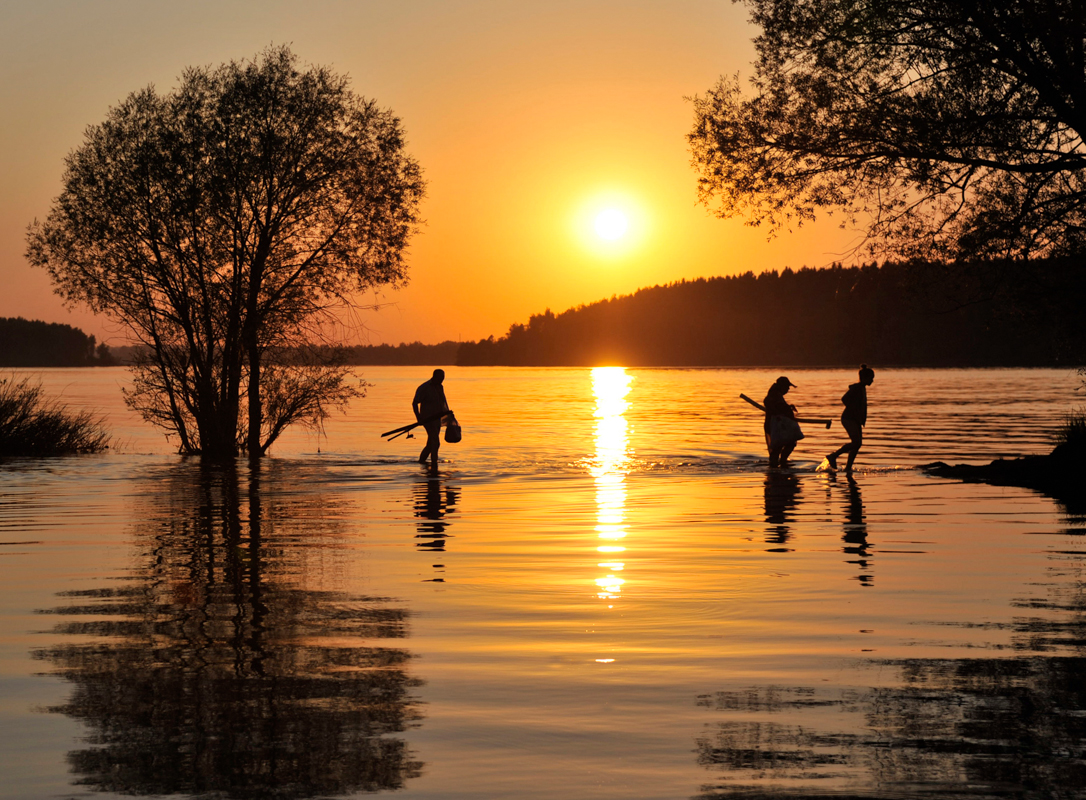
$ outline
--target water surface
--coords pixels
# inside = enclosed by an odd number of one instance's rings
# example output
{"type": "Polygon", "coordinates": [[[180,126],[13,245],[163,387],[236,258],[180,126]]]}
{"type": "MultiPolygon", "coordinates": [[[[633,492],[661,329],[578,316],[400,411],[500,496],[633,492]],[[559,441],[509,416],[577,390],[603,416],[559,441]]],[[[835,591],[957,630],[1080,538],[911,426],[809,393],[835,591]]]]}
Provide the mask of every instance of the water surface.
{"type": "MultiPolygon", "coordinates": [[[[174,455],[168,440],[131,416],[119,399],[124,370],[49,370],[40,374],[49,389],[106,415],[120,442],[108,456],[8,462],[0,466],[0,774],[0,796],[33,798],[94,796],[333,797],[389,792],[408,798],[974,797],[1075,797],[1086,782],[1084,526],[1052,500],[1032,491],[935,480],[914,469],[929,460],[974,461],[1048,450],[1050,430],[1076,403],[1074,374],[1054,370],[880,371],[870,392],[872,416],[854,480],[813,471],[823,455],[843,441],[842,431],[807,426],[794,471],[766,470],[759,415],[737,396],[761,397],[777,372],[730,370],[448,369],[447,393],[466,434],[461,444],[445,446],[436,476],[414,464],[423,439],[383,442],[378,434],[409,421],[411,394],[428,370],[368,367],[369,395],[319,435],[293,431],[260,466],[214,467],[174,455]]],[[[790,371],[803,414],[835,417],[851,371],[790,371]]]]}

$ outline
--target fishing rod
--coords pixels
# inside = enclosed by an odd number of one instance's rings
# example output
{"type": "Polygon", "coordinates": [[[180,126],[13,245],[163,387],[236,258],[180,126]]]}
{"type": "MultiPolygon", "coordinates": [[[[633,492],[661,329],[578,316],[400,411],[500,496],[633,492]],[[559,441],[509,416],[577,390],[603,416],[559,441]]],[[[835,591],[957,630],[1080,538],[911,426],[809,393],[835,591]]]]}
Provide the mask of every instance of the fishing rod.
{"type": "MultiPolygon", "coordinates": [[[[796,418],[797,423],[825,425],[828,430],[831,426],[832,419],[806,418],[796,418]]],[[[744,394],[741,393],[739,397],[764,413],[767,411],[764,406],[744,394]]]]}
{"type": "Polygon", "coordinates": [[[417,427],[453,414],[452,410],[446,410],[413,423],[382,433],[380,437],[389,437],[386,441],[390,441],[404,434],[417,427]]]}

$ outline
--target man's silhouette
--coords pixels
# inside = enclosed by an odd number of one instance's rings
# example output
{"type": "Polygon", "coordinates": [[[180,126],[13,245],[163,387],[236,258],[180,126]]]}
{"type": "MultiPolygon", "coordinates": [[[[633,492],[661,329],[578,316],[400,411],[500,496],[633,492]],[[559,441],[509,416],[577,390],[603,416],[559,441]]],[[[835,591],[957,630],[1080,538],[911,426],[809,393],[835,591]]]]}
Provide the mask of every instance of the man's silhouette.
{"type": "Polygon", "coordinates": [[[432,469],[437,469],[441,423],[444,413],[449,411],[448,405],[442,385],[445,375],[443,369],[435,369],[432,378],[420,385],[417,389],[412,402],[412,408],[417,421],[422,422],[427,434],[427,442],[419,458],[420,464],[430,460],[432,469]]]}

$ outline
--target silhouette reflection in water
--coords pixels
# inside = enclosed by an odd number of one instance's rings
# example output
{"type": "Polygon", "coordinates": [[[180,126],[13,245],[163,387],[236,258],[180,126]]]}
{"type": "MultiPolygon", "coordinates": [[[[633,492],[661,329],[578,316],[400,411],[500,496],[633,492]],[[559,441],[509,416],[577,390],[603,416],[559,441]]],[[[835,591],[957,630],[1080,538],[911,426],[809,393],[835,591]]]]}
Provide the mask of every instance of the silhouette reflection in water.
{"type": "Polygon", "coordinates": [[[302,488],[319,482],[319,476],[293,474],[304,466],[256,464],[245,481],[236,470],[185,462],[147,481],[135,511],[137,560],[129,579],[112,587],[68,593],[65,605],[43,612],[69,617],[53,630],[71,641],[34,652],[74,685],[70,701],[50,710],[81,720],[89,729],[88,746],[67,756],[79,783],[95,790],[138,795],[203,794],[234,798],[302,798],[401,788],[421,771],[402,739],[392,737],[420,718],[410,689],[420,683],[407,674],[408,651],[389,645],[407,635],[407,612],[384,599],[306,588],[315,560],[325,558],[343,531],[328,498],[302,488]]]}
{"type": "MultiPolygon", "coordinates": [[[[860,574],[855,577],[864,587],[873,585],[874,577],[870,573],[872,564],[868,533],[860,487],[852,475],[847,475],[847,501],[845,507],[845,519],[843,529],[844,554],[854,557],[846,562],[857,565],[860,574]]],[[[831,476],[830,480],[836,483],[836,476],[831,476]]]]}
{"type": "Polygon", "coordinates": [[[785,547],[791,536],[789,525],[793,518],[793,513],[799,502],[801,495],[800,481],[797,475],[786,471],[770,470],[766,472],[764,488],[765,515],[767,524],[766,543],[779,546],[772,548],[767,548],[767,552],[790,552],[791,548],[785,547]]]}
{"type": "MultiPolygon", "coordinates": [[[[413,486],[414,514],[418,521],[417,523],[416,546],[421,550],[434,553],[444,553],[446,540],[452,536],[446,532],[450,525],[448,517],[454,513],[460,494],[458,489],[445,485],[444,480],[438,473],[430,473],[413,486]]],[[[443,577],[428,579],[435,582],[445,582],[443,577]]],[[[444,564],[434,564],[434,569],[444,569],[444,564]]]]}
{"type": "Polygon", "coordinates": [[[883,688],[753,687],[701,697],[698,703],[725,715],[725,719],[710,726],[697,743],[698,762],[714,773],[716,785],[706,788],[702,798],[792,798],[826,796],[853,798],[1069,798],[1086,796],[1086,661],[1081,653],[1086,639],[1086,595],[1080,552],[1070,566],[1065,554],[1054,553],[1053,577],[1062,576],[1045,597],[1028,598],[1015,603],[1030,614],[994,628],[1009,629],[1011,653],[1001,658],[907,659],[863,662],[855,668],[877,671],[883,688]]]}

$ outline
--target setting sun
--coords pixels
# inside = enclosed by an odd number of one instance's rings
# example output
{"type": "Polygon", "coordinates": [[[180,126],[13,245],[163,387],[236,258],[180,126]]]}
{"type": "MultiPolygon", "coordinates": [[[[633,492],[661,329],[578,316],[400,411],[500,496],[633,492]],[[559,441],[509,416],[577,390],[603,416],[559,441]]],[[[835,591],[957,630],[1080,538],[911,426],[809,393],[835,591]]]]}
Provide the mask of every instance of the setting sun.
{"type": "Polygon", "coordinates": [[[616,240],[622,237],[627,231],[629,223],[626,216],[620,211],[612,207],[599,213],[595,219],[594,228],[598,236],[607,240],[616,240]]]}
{"type": "Polygon", "coordinates": [[[575,239],[584,251],[605,262],[618,263],[637,253],[642,252],[650,236],[651,224],[643,202],[635,191],[621,186],[596,190],[586,195],[574,209],[570,219],[575,239]]]}

